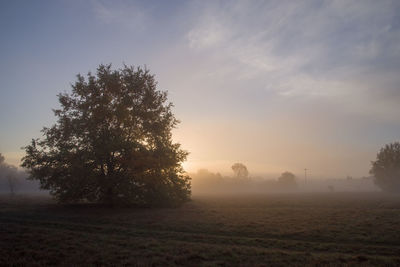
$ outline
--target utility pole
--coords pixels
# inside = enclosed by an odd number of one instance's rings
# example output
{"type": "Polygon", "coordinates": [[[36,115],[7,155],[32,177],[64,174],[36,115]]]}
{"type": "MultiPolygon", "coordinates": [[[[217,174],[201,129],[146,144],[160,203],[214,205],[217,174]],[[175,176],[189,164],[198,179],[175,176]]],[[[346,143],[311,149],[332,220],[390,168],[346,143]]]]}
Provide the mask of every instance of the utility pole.
{"type": "Polygon", "coordinates": [[[304,169],[305,185],[306,183],[307,185],[307,168],[304,169]]]}

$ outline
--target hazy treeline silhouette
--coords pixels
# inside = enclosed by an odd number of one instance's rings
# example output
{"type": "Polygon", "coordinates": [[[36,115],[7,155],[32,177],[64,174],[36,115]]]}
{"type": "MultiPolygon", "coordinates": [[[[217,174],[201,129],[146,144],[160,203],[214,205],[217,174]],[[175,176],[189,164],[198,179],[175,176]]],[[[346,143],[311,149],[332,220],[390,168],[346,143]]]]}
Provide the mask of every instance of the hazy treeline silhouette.
{"type": "Polygon", "coordinates": [[[268,178],[257,176],[251,176],[246,169],[246,176],[239,176],[233,167],[233,172],[232,176],[212,172],[206,169],[199,169],[197,172],[189,174],[192,179],[192,190],[193,194],[211,194],[264,193],[285,193],[308,192],[336,192],[361,191],[377,191],[380,189],[375,185],[373,177],[366,177],[356,178],[348,177],[341,179],[316,179],[318,178],[308,179],[306,183],[303,177],[298,177],[290,172],[286,171],[275,178],[268,178]]]}
{"type": "Polygon", "coordinates": [[[201,169],[194,173],[190,174],[192,181],[192,190],[194,194],[209,193],[238,193],[261,192],[317,192],[374,191],[383,191],[389,193],[400,193],[400,142],[394,142],[384,146],[377,154],[376,160],[371,162],[372,166],[369,177],[353,178],[349,176],[342,179],[309,179],[296,177],[293,173],[286,171],[275,179],[266,179],[262,177],[251,177],[247,168],[243,163],[234,163],[231,168],[233,172],[233,176],[223,176],[219,173],[215,173],[211,172],[206,169],[201,169]]]}
{"type": "Polygon", "coordinates": [[[35,181],[27,180],[28,175],[25,171],[21,170],[14,166],[10,164],[6,163],[4,156],[0,152],[0,193],[4,193],[14,195],[20,193],[35,193],[44,192],[39,189],[39,183],[35,181]]]}
{"type": "Polygon", "coordinates": [[[219,173],[213,173],[206,169],[200,169],[195,173],[191,173],[190,176],[192,179],[192,190],[194,194],[199,193],[239,193],[262,192],[266,191],[275,192],[289,192],[297,189],[297,184],[295,175],[289,172],[284,172],[280,177],[275,180],[268,179],[264,179],[261,177],[254,177],[250,176],[246,166],[241,163],[236,163],[232,165],[233,176],[224,176],[219,173]]]}

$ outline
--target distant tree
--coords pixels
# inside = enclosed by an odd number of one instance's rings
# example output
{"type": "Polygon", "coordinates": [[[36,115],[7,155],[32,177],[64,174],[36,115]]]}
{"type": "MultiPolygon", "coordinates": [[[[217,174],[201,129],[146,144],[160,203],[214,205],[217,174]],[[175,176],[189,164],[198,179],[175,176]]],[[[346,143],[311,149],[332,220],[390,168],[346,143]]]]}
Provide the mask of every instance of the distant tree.
{"type": "Polygon", "coordinates": [[[279,178],[278,176],[278,183],[283,186],[289,188],[291,188],[296,187],[297,183],[296,185],[295,175],[293,173],[289,172],[285,171],[287,172],[283,172],[279,178]]]}
{"type": "Polygon", "coordinates": [[[244,178],[248,178],[248,173],[249,175],[247,168],[244,164],[240,163],[236,163],[231,166],[233,167],[231,167],[234,173],[234,176],[237,178],[243,179],[244,178]]]}
{"type": "MultiPolygon", "coordinates": [[[[8,173],[7,166],[5,163],[5,159],[3,155],[0,152],[0,185],[5,184],[6,179],[7,179],[6,177],[8,173]]],[[[1,185],[0,188],[2,187],[1,185]]]]}
{"type": "Polygon", "coordinates": [[[14,196],[16,192],[16,189],[18,181],[16,176],[15,174],[17,173],[13,172],[10,172],[7,176],[7,180],[10,192],[11,195],[14,196]]]}
{"type": "Polygon", "coordinates": [[[386,145],[382,148],[377,155],[376,161],[372,161],[372,167],[369,173],[374,176],[374,180],[376,184],[385,191],[400,193],[400,142],[395,142],[386,145]]]}
{"type": "Polygon", "coordinates": [[[16,167],[12,165],[6,163],[5,160],[4,156],[0,153],[0,180],[3,180],[3,183],[5,183],[9,190],[11,195],[15,195],[18,183],[18,176],[17,178],[18,171],[16,167]]]}
{"type": "Polygon", "coordinates": [[[129,204],[149,206],[158,205],[176,205],[188,200],[190,196],[190,179],[183,169],[181,164],[189,154],[180,148],[180,144],[173,142],[171,132],[178,122],[171,110],[172,104],[167,102],[167,92],[157,90],[154,76],[146,69],[125,66],[118,70],[112,70],[110,65],[99,65],[95,76],[88,72],[87,79],[77,74],[77,80],[72,86],[72,93],[63,93],[58,95],[61,108],[53,111],[58,120],[51,128],[43,128],[43,139],[32,139],[31,144],[25,147],[26,153],[22,164],[28,171],[31,179],[39,179],[42,189],[48,189],[60,202],[74,202],[83,201],[116,204],[129,204]]]}

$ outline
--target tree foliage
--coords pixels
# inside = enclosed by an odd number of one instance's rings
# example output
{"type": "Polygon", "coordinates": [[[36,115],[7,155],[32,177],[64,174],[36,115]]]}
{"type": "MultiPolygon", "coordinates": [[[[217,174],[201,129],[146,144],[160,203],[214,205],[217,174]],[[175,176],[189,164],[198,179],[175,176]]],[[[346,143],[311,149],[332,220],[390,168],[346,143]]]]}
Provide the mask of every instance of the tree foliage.
{"type": "Polygon", "coordinates": [[[58,95],[61,108],[54,110],[57,121],[51,128],[43,128],[43,139],[32,139],[31,144],[25,147],[26,155],[23,159],[22,166],[28,169],[31,179],[39,180],[43,189],[48,189],[60,202],[75,202],[80,201],[110,203],[122,203],[148,206],[181,203],[190,198],[190,180],[180,164],[186,159],[188,153],[180,148],[180,144],[173,143],[171,131],[178,123],[171,110],[172,104],[167,101],[167,93],[157,89],[154,77],[147,69],[125,66],[118,70],[113,70],[110,65],[100,65],[95,75],[88,73],[87,78],[77,74],[77,80],[72,86],[72,93],[62,93],[58,95]]]}
{"type": "Polygon", "coordinates": [[[248,178],[248,175],[249,173],[246,166],[244,164],[240,163],[236,163],[231,166],[233,167],[231,167],[234,173],[234,176],[237,178],[243,179],[244,178],[248,178]]]}
{"type": "Polygon", "coordinates": [[[386,145],[378,152],[376,160],[372,162],[372,167],[370,172],[375,178],[375,183],[385,191],[394,192],[400,193],[400,142],[395,142],[386,145]]]}
{"type": "Polygon", "coordinates": [[[293,173],[286,171],[285,173],[284,171],[278,179],[278,183],[283,186],[288,188],[291,187],[291,188],[296,187],[296,177],[293,173]]]}

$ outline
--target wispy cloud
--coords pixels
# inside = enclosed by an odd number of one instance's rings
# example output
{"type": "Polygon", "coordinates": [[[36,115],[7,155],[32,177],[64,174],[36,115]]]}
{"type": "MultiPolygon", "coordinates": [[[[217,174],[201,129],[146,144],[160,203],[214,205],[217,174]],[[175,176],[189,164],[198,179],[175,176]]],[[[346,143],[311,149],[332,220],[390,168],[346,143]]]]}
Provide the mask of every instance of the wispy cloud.
{"type": "Polygon", "coordinates": [[[128,4],[117,1],[109,1],[93,0],[92,3],[94,13],[96,18],[103,23],[108,24],[116,24],[123,27],[130,29],[130,30],[141,31],[145,30],[149,18],[147,14],[145,9],[141,7],[135,2],[131,2],[128,4]]]}
{"type": "Polygon", "coordinates": [[[215,73],[222,75],[221,79],[242,79],[266,85],[259,90],[268,90],[285,97],[321,97],[330,98],[343,104],[350,104],[347,108],[382,113],[381,108],[390,113],[398,106],[391,101],[395,96],[400,102],[400,77],[394,72],[388,73],[388,70],[399,69],[400,65],[400,15],[400,3],[393,1],[280,1],[228,1],[230,2],[205,3],[200,10],[197,6],[194,26],[186,34],[187,45],[195,52],[220,65],[212,67],[219,70],[215,73]],[[378,78],[384,75],[384,79],[378,78]]]}

